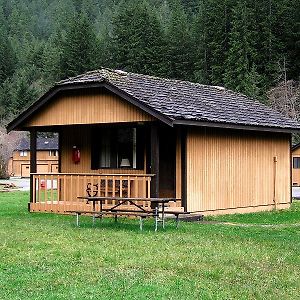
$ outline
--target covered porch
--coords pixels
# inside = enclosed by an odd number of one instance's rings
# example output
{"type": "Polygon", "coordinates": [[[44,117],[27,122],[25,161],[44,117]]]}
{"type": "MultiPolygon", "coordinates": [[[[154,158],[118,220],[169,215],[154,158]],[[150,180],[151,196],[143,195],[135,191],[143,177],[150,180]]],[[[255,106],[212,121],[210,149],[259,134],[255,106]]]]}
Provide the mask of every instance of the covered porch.
{"type": "MultiPolygon", "coordinates": [[[[182,166],[181,162],[182,132],[178,129],[166,127],[158,122],[127,122],[129,123],[94,124],[42,127],[30,128],[31,146],[31,193],[29,206],[30,211],[62,213],[73,210],[93,211],[92,205],[80,198],[90,196],[101,197],[142,198],[140,205],[146,209],[151,208],[151,202],[145,199],[153,197],[166,197],[182,199],[181,188],[182,182],[181,178],[182,166]],[[48,132],[50,131],[57,132],[59,136],[59,173],[36,173],[36,139],[39,132],[48,132]]],[[[170,203],[170,209],[184,211],[184,206],[180,200],[175,203],[170,203]]],[[[108,209],[118,203],[113,200],[106,200],[103,207],[108,209]]]]}

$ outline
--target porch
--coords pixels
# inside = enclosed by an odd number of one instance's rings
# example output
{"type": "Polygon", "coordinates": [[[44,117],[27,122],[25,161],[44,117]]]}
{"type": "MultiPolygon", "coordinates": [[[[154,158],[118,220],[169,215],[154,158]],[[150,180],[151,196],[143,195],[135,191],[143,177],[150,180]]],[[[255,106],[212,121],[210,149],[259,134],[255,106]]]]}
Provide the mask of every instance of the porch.
{"type": "MultiPolygon", "coordinates": [[[[30,211],[62,213],[74,210],[92,211],[92,206],[79,198],[88,196],[99,197],[140,198],[144,200],[138,204],[147,209],[151,207],[151,202],[143,199],[164,197],[181,199],[181,134],[173,128],[170,129],[155,122],[145,124],[132,122],[125,124],[81,125],[46,127],[31,129],[31,171],[31,196],[29,206],[30,211]],[[58,173],[43,173],[37,172],[36,163],[36,139],[39,132],[45,132],[50,129],[59,134],[59,159],[58,173]]],[[[108,209],[117,204],[115,200],[106,200],[103,207],[108,209]]],[[[176,206],[181,211],[185,210],[180,200],[175,204],[170,204],[173,211],[176,206]]]]}

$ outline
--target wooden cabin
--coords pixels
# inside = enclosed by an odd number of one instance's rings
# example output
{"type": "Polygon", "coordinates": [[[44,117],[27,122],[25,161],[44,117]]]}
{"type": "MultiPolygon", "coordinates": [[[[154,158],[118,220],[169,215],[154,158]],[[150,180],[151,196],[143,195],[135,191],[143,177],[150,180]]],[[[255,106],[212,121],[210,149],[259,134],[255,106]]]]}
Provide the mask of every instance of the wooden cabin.
{"type": "Polygon", "coordinates": [[[292,185],[295,186],[300,186],[300,142],[292,147],[292,185]]]}
{"type": "MultiPolygon", "coordinates": [[[[58,138],[50,138],[38,137],[37,140],[36,162],[37,166],[37,172],[42,173],[58,173],[58,138]]],[[[29,139],[23,138],[13,152],[12,156],[9,160],[8,165],[8,174],[13,177],[30,177],[30,144],[29,139]]]]}
{"type": "MultiPolygon", "coordinates": [[[[203,85],[189,82],[166,79],[114,70],[101,69],[59,82],[8,125],[8,130],[30,130],[31,142],[31,196],[29,205],[30,211],[63,212],[73,209],[88,209],[87,204],[78,198],[79,196],[96,195],[119,197],[175,197],[179,199],[172,209],[209,214],[217,214],[259,211],[290,207],[291,200],[291,133],[300,129],[299,124],[266,106],[243,95],[220,87],[203,85]],[[36,145],[37,132],[50,131],[59,132],[59,166],[57,174],[48,174],[37,172],[36,145]],[[47,180],[47,191],[41,186],[41,182],[47,180]]],[[[112,201],[106,201],[105,206],[113,205],[112,201]]],[[[142,202],[145,207],[149,206],[146,200],[142,202]]]]}

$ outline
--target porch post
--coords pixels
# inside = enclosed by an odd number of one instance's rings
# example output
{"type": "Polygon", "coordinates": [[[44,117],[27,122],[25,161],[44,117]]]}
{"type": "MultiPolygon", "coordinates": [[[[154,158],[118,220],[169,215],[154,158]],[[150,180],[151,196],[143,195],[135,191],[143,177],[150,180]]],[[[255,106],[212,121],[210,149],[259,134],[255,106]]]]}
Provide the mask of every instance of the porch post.
{"type": "MultiPolygon", "coordinates": [[[[36,173],[37,169],[36,162],[36,158],[37,154],[36,153],[37,135],[36,129],[32,129],[30,132],[30,173],[36,173]]],[[[30,175],[30,202],[33,202],[35,190],[34,192],[33,188],[34,187],[33,180],[33,175],[30,175]]],[[[30,207],[27,208],[30,210],[30,207]]]]}
{"type": "Polygon", "coordinates": [[[61,173],[61,165],[62,149],[62,130],[59,130],[58,133],[58,173],[61,173]]]}
{"type": "Polygon", "coordinates": [[[181,203],[184,208],[185,213],[187,210],[187,133],[186,128],[182,128],[181,133],[181,199],[182,203],[181,203]]]}
{"type": "Polygon", "coordinates": [[[150,139],[151,139],[150,153],[151,159],[151,173],[156,175],[152,178],[151,183],[151,189],[150,193],[152,198],[156,198],[159,197],[159,144],[158,129],[157,124],[152,124],[151,127],[150,139]]]}

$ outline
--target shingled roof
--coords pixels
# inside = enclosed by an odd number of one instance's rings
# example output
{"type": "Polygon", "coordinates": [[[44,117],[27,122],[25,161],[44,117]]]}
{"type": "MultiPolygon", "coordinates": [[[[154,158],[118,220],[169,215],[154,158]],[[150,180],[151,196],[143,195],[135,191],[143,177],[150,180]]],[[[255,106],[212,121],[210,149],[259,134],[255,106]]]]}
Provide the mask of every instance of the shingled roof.
{"type": "MultiPolygon", "coordinates": [[[[58,150],[58,137],[51,138],[39,137],[37,139],[37,150],[58,150]]],[[[29,138],[22,138],[15,150],[21,151],[24,150],[30,150],[30,143],[29,138]]]]}
{"type": "MultiPolygon", "coordinates": [[[[66,89],[71,89],[102,86],[109,89],[114,92],[118,92],[123,98],[147,111],[172,126],[178,124],[186,124],[204,126],[231,127],[232,125],[239,128],[251,129],[253,127],[263,130],[269,128],[288,130],[300,130],[300,125],[295,121],[284,116],[278,112],[265,105],[246,96],[221,87],[170,79],[165,79],[151,76],[103,68],[102,69],[93,71],[58,82],[51,90],[40,99],[41,103],[45,103],[47,97],[51,98],[56,91],[60,91],[66,89]]],[[[11,130],[18,125],[14,121],[8,126],[8,130],[11,130]]],[[[19,123],[27,117],[25,112],[22,120],[21,115],[19,123]]]]}
{"type": "Polygon", "coordinates": [[[59,82],[58,85],[63,85],[107,81],[121,90],[127,93],[140,101],[173,120],[207,121],[212,122],[274,127],[285,128],[300,128],[298,123],[286,117],[267,106],[246,96],[218,86],[212,86],[184,81],[160,78],[152,76],[124,72],[116,70],[100,69],[59,82]]]}

